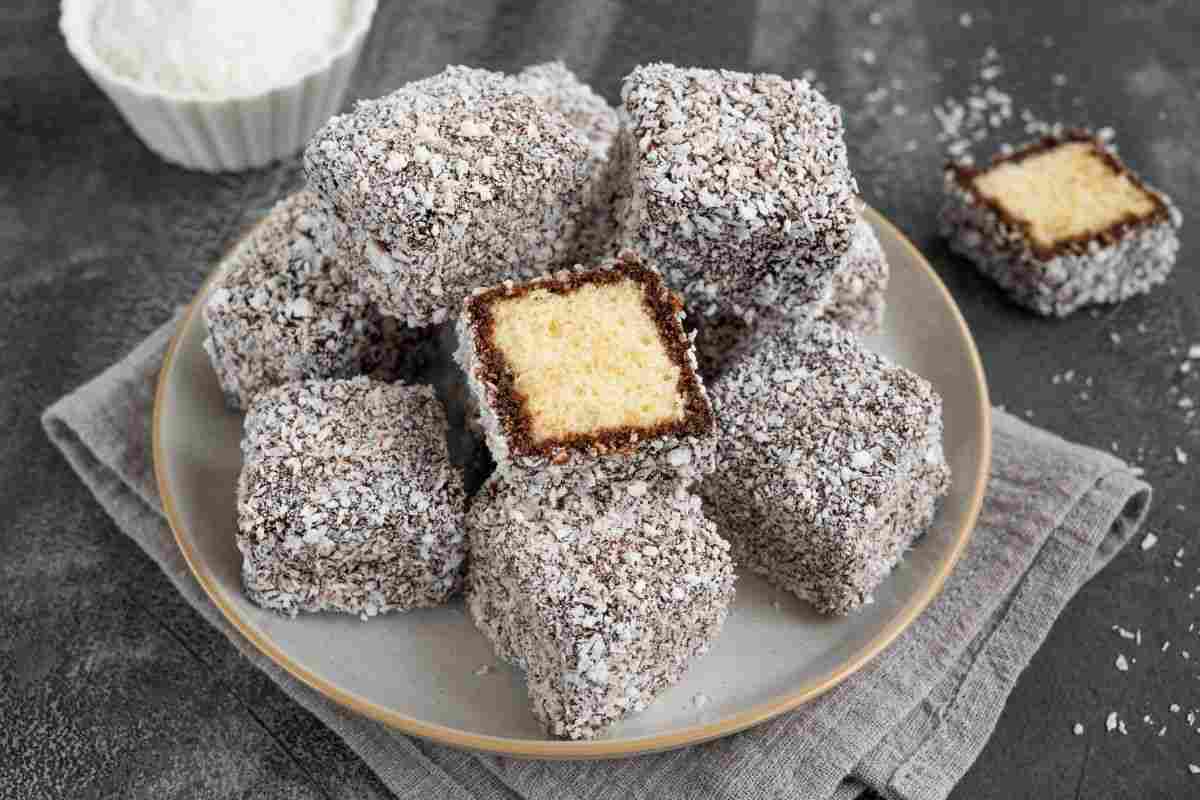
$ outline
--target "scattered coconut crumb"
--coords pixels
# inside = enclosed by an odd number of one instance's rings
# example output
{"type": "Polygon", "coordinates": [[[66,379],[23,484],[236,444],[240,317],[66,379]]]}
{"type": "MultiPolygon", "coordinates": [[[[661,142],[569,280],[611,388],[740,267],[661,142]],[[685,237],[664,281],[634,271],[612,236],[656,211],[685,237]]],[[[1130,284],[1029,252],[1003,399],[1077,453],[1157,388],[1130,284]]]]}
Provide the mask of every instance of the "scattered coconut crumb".
{"type": "Polygon", "coordinates": [[[1169,648],[1171,643],[1168,639],[1168,641],[1164,641],[1160,651],[1165,653],[1169,648]]]}
{"type": "Polygon", "coordinates": [[[1181,709],[1178,703],[1172,703],[1169,708],[1172,713],[1178,713],[1181,709]]]}
{"type": "Polygon", "coordinates": [[[1189,459],[1188,454],[1182,449],[1176,445],[1175,450],[1175,457],[1177,462],[1182,465],[1187,464],[1189,459]]]}
{"type": "Polygon", "coordinates": [[[962,28],[970,28],[973,23],[973,16],[968,12],[962,12],[959,17],[959,23],[962,28]]]}
{"type": "Polygon", "coordinates": [[[1141,544],[1141,549],[1145,551],[1149,550],[1157,544],[1158,538],[1154,533],[1147,533],[1141,544]]]}
{"type": "Polygon", "coordinates": [[[493,669],[491,665],[487,664],[482,664],[474,670],[474,675],[480,677],[485,676],[491,673],[493,669]]]}
{"type": "Polygon", "coordinates": [[[1084,726],[1080,723],[1076,722],[1073,727],[1073,731],[1074,735],[1079,736],[1084,733],[1084,726]]]}
{"type": "Polygon", "coordinates": [[[1188,354],[1188,358],[1192,360],[1200,360],[1200,344],[1194,344],[1189,347],[1188,354]]]}
{"type": "Polygon", "coordinates": [[[1116,729],[1118,725],[1118,716],[1117,712],[1113,711],[1108,714],[1106,721],[1106,730],[1110,732],[1116,729]]]}
{"type": "Polygon", "coordinates": [[[1190,763],[1189,762],[1188,767],[1189,772],[1194,775],[1196,774],[1200,774],[1200,766],[1190,763]]]}
{"type": "Polygon", "coordinates": [[[1127,658],[1124,654],[1118,654],[1115,663],[1117,670],[1124,672],[1128,671],[1129,665],[1127,658]]]}

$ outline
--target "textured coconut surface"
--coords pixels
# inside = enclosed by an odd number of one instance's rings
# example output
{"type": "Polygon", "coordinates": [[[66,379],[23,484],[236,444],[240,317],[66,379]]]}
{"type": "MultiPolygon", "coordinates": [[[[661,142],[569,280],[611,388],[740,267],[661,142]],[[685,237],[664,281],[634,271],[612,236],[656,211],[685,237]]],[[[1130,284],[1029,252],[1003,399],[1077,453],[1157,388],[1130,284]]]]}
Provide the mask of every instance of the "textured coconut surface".
{"type": "MultiPolygon", "coordinates": [[[[1073,440],[1111,449],[1143,466],[1157,494],[1146,528],[1157,535],[1154,548],[1128,547],[1071,602],[1019,682],[979,759],[950,796],[955,800],[1021,797],[1189,797],[1197,790],[1194,724],[1188,727],[1200,647],[1190,642],[1200,509],[1195,417],[1189,424],[1185,398],[1200,403],[1200,362],[1184,373],[1189,346],[1200,345],[1200,269],[1176,269],[1169,285],[1096,314],[1081,312],[1062,322],[1031,317],[947,249],[936,233],[940,170],[946,159],[931,109],[977,85],[988,46],[996,48],[1003,73],[995,82],[1012,96],[1014,127],[1002,140],[1026,141],[1018,111],[1027,107],[1043,118],[1117,129],[1123,158],[1196,220],[1200,181],[1193,152],[1200,130],[1194,95],[1200,10],[1195,4],[1124,0],[1087,6],[1088,30],[1081,34],[1078,5],[1018,0],[988,13],[979,1],[877,2],[697,4],[691,12],[624,2],[546,4],[457,0],[441,4],[382,3],[348,98],[376,97],[452,63],[475,63],[510,73],[558,56],[615,106],[621,79],[637,64],[653,59],[799,76],[810,67],[845,115],[849,156],[862,193],[924,251],[960,305],[985,358],[993,401],[1073,440]],[[1105,718],[1120,707],[1129,735],[1105,731],[1105,718]],[[1131,662],[1126,673],[1113,666],[1119,651],[1131,662]],[[1176,446],[1190,454],[1189,464],[1177,463],[1176,446]]],[[[38,797],[170,796],[184,798],[254,796],[309,800],[389,797],[356,754],[249,662],[179,596],[161,570],[111,520],[44,435],[37,418],[42,409],[122,357],[185,302],[249,224],[299,183],[294,161],[237,176],[194,174],[166,165],[137,141],[111,103],[71,59],[57,30],[58,3],[0,8],[0,66],[7,103],[0,127],[7,157],[0,190],[0,365],[5,395],[0,601],[0,795],[38,797]]],[[[1183,265],[1200,244],[1198,228],[1183,227],[1183,265]]],[[[435,766],[458,754],[427,746],[422,752],[435,766]]]]}

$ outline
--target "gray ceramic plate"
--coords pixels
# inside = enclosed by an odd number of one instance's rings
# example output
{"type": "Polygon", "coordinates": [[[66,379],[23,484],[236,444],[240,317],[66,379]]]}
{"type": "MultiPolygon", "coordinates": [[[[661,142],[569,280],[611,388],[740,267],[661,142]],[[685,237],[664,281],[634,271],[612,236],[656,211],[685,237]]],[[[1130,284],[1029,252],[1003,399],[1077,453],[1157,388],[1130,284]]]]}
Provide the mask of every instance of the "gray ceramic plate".
{"type": "Polygon", "coordinates": [[[521,673],[497,663],[486,640],[475,630],[460,604],[360,622],[357,618],[328,614],[289,619],[258,609],[240,591],[240,557],[235,545],[235,484],[240,465],[240,416],[227,410],[202,345],[204,323],[198,310],[209,286],[202,290],[174,340],[161,374],[154,419],[154,452],[159,488],[181,550],[208,594],[241,633],[291,674],[337,702],[408,733],[467,748],[534,758],[584,758],[634,754],[671,748],[723,736],[758,723],[816,697],[860,668],[900,633],[936,595],[967,542],[980,506],[990,457],[989,405],[984,375],[972,338],[952,299],[920,253],[890,224],[868,209],[892,267],[885,331],[869,344],[932,381],[945,400],[945,449],[953,472],[953,484],[933,526],[861,612],[846,618],[825,618],[754,576],[740,575],[734,608],[718,641],[652,708],[613,727],[604,738],[587,743],[547,740],[529,711],[521,673]],[[475,674],[484,664],[494,666],[489,674],[475,674]]]}

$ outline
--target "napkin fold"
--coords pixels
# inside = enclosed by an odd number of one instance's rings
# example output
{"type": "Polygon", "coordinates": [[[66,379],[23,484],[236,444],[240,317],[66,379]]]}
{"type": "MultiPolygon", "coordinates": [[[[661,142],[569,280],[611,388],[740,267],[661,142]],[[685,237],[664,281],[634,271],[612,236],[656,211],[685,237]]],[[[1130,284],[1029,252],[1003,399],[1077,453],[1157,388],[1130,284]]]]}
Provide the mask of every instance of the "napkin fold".
{"type": "Polygon", "coordinates": [[[495,798],[633,800],[666,797],[764,798],[777,797],[850,800],[869,790],[896,800],[944,799],[984,747],[1018,677],[1071,597],[1135,534],[1145,518],[1152,490],[1123,462],[1104,452],[1072,444],[998,410],[993,414],[993,460],[986,499],[968,548],[936,600],[882,655],[819,699],[752,729],[708,744],[661,754],[604,762],[525,761],[463,752],[405,736],[341,708],[287,674],[240,636],[210,601],[187,567],[164,517],[155,485],[151,448],[151,423],[156,379],[177,320],[171,320],[118,363],[47,409],[42,421],[49,436],[115,522],[157,562],[186,600],[292,697],[342,737],[398,798],[495,798]]]}

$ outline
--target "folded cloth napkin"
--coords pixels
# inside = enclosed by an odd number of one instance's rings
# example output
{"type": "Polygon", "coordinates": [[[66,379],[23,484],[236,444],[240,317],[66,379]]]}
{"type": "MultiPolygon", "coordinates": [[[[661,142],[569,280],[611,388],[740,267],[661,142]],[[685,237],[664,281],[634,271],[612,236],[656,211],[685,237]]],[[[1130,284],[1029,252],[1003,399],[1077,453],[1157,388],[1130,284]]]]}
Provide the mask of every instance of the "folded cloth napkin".
{"type": "Polygon", "coordinates": [[[1071,444],[998,410],[994,415],[994,449],[987,497],[969,547],[938,598],[881,656],[819,699],[753,729],[705,745],[617,762],[538,762],[472,754],[405,737],[369,719],[348,712],[297,681],[246,642],[224,619],[189,572],[162,514],[153,474],[150,431],[155,383],[175,321],[156,331],[125,359],[48,409],[42,420],[49,435],[113,519],[160,565],[187,600],[298,702],[338,733],[398,798],[502,798],[616,800],[667,797],[788,798],[853,798],[870,789],[888,798],[944,798],[982,750],[1019,675],[1070,598],[1133,536],[1145,517],[1151,491],[1124,463],[1103,452],[1071,444]]]}

